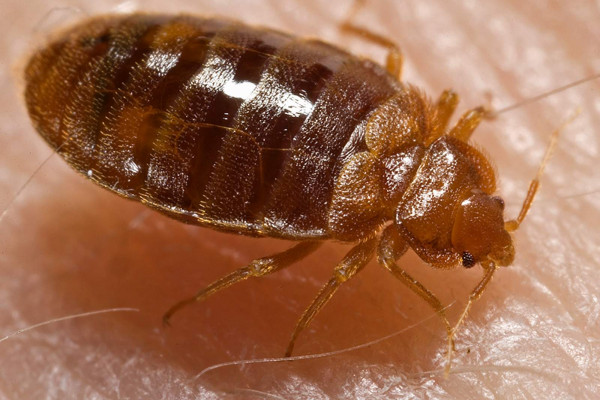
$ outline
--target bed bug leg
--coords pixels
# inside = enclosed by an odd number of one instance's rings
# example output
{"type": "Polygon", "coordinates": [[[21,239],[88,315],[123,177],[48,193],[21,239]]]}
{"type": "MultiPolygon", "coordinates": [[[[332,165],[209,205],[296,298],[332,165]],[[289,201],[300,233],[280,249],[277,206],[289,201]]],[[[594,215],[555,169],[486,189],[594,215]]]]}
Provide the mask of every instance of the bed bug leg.
{"type": "Polygon", "coordinates": [[[474,131],[481,122],[485,117],[487,113],[486,109],[483,107],[478,107],[473,109],[466,111],[461,117],[454,127],[450,130],[449,135],[458,139],[462,141],[467,142],[474,131]]]}
{"type": "Polygon", "coordinates": [[[301,260],[317,249],[321,244],[321,242],[311,241],[301,242],[286,251],[255,260],[243,267],[214,282],[203,289],[194,296],[177,303],[166,312],[163,317],[163,323],[169,326],[169,321],[175,312],[188,305],[195,302],[201,302],[215,293],[233,285],[234,284],[253,277],[259,277],[276,272],[289,266],[301,260]]]}
{"type": "Polygon", "coordinates": [[[453,347],[455,334],[466,318],[473,303],[479,299],[484,292],[487,286],[491,280],[494,273],[498,268],[492,260],[481,264],[484,270],[484,275],[478,285],[474,288],[469,296],[467,304],[457,322],[449,334],[447,357],[447,361],[444,372],[446,377],[449,375],[454,348],[453,347]]]}
{"type": "Polygon", "coordinates": [[[418,281],[397,265],[395,261],[403,255],[408,249],[408,245],[400,236],[395,225],[391,225],[384,230],[379,243],[378,254],[379,263],[382,265],[411,290],[431,306],[441,319],[447,330],[448,350],[450,357],[454,349],[453,331],[445,313],[443,305],[436,296],[418,281]]]}
{"type": "Polygon", "coordinates": [[[445,134],[450,119],[454,113],[459,101],[459,97],[453,90],[445,90],[440,96],[435,106],[435,123],[428,139],[428,143],[431,143],[445,134]]]}
{"type": "Polygon", "coordinates": [[[299,335],[311,322],[316,315],[327,303],[333,296],[339,287],[344,283],[356,275],[370,261],[374,254],[377,242],[377,238],[373,238],[360,243],[352,248],[335,268],[332,278],[325,284],[308,308],[306,309],[297,323],[285,353],[285,357],[291,356],[296,340],[299,335]]]}
{"type": "Polygon", "coordinates": [[[363,0],[356,0],[351,10],[346,19],[340,26],[341,31],[350,34],[358,36],[367,41],[383,47],[387,49],[388,53],[386,57],[386,68],[389,73],[399,79],[401,78],[403,62],[403,56],[399,46],[391,40],[385,37],[360,26],[355,25],[352,20],[364,5],[365,1],[363,0]]]}

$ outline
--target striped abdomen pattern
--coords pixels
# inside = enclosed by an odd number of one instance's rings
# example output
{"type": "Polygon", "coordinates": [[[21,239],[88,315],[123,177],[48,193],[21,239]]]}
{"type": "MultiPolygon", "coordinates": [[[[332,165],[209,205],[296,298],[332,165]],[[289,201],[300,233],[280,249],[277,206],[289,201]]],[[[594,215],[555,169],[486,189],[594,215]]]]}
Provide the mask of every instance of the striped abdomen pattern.
{"type": "Polygon", "coordinates": [[[381,104],[399,90],[399,83],[377,65],[316,40],[303,40],[271,30],[253,28],[226,20],[136,14],[128,16],[97,18],[64,33],[32,57],[26,71],[26,99],[29,111],[40,133],[74,168],[99,184],[127,197],[136,199],[170,216],[184,221],[247,234],[297,238],[331,237],[327,217],[336,178],[345,159],[365,148],[364,133],[367,117],[381,104]]]}

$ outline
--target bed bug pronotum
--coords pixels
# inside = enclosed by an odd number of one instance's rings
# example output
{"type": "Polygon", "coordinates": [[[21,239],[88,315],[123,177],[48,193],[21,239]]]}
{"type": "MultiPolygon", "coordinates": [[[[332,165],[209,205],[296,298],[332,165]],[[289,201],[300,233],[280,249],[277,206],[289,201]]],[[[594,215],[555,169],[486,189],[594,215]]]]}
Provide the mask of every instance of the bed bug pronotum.
{"type": "Polygon", "coordinates": [[[385,68],[317,40],[299,39],[280,32],[219,19],[182,16],[133,14],[92,18],[61,34],[33,56],[26,69],[26,105],[38,131],[74,169],[117,194],[138,201],[180,221],[253,236],[271,236],[300,242],[287,251],[254,261],[206,287],[195,296],[177,304],[165,314],[165,322],[182,306],[205,298],[240,281],[279,271],[316,250],[322,241],[330,239],[355,243],[296,325],[285,355],[290,355],[297,337],[342,284],[352,278],[376,255],[381,264],[435,310],[447,327],[449,367],[455,334],[473,304],[484,291],[498,267],[510,265],[515,254],[510,233],[520,226],[533,200],[551,145],[516,219],[504,222],[504,201],[495,195],[495,174],[487,159],[467,141],[487,112],[481,107],[466,112],[452,128],[446,129],[459,97],[448,89],[432,104],[417,88],[399,81],[403,57],[393,42],[346,22],[342,27],[390,49],[385,68]],[[458,322],[452,327],[438,298],[395,263],[410,248],[434,268],[483,266],[483,278],[473,290],[458,322]]]}

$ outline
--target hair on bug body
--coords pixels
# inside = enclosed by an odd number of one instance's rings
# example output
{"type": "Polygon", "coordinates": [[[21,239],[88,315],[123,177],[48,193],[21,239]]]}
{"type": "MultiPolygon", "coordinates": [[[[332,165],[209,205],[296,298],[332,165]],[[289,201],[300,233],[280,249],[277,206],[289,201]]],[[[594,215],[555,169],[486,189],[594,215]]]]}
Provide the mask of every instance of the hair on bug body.
{"type": "Polygon", "coordinates": [[[343,282],[353,277],[375,254],[382,265],[434,308],[447,326],[449,362],[455,333],[471,305],[482,293],[497,268],[511,264],[514,254],[510,234],[523,220],[536,192],[541,169],[517,219],[504,222],[502,200],[495,196],[495,176],[485,157],[466,142],[486,113],[481,107],[467,112],[449,132],[446,127],[458,100],[452,91],[443,92],[436,104],[429,104],[419,91],[398,81],[402,58],[392,42],[347,23],[344,27],[390,48],[386,69],[318,42],[292,43],[287,35],[214,20],[136,14],[132,16],[94,19],[69,32],[64,39],[35,55],[27,70],[27,105],[38,130],[76,170],[103,186],[182,221],[255,236],[272,236],[301,241],[298,245],[282,253],[258,259],[170,309],[165,320],[184,304],[204,299],[215,292],[247,278],[266,275],[286,267],[316,249],[323,238],[358,243],[336,267],[334,275],[299,321],[286,353],[291,354],[296,337],[343,282]],[[439,300],[395,263],[410,246],[427,263],[439,268],[483,266],[484,273],[457,325],[450,325],[439,300]],[[289,60],[304,62],[311,68],[300,69],[322,85],[317,91],[312,80],[304,91],[289,60]],[[341,125],[325,126],[338,104],[349,106],[350,101],[356,102],[346,115],[335,115],[341,125]],[[285,89],[260,86],[264,75],[286,85],[285,89]],[[297,136],[284,137],[281,126],[295,126],[297,136]],[[240,119],[226,122],[222,116],[236,110],[240,119]],[[368,91],[356,82],[357,78],[372,80],[368,91]],[[211,81],[211,73],[222,75],[226,72],[229,80],[211,81]],[[261,93],[263,103],[252,103],[252,93],[261,93]],[[220,84],[213,92],[202,86],[207,82],[220,84]],[[269,100],[284,93],[288,96],[284,101],[269,100]],[[253,112],[271,119],[252,120],[253,112]],[[343,117],[361,121],[352,125],[343,117]],[[275,75],[288,67],[288,75],[275,75]],[[284,57],[279,53],[281,48],[290,52],[284,57]],[[207,159],[197,159],[199,150],[207,159]],[[331,128],[340,129],[331,137],[331,128]],[[313,97],[297,95],[312,92],[313,97]]]}

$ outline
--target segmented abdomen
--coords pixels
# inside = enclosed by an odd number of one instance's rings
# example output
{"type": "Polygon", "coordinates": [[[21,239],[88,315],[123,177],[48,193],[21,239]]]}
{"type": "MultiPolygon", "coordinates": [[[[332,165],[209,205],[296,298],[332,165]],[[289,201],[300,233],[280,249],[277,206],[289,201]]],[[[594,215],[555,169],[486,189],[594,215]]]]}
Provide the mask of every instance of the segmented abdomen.
{"type": "Polygon", "coordinates": [[[369,114],[399,88],[399,83],[376,64],[356,57],[319,41],[298,39],[275,31],[253,28],[223,20],[136,14],[130,16],[95,18],[69,31],[33,57],[26,70],[26,100],[31,115],[39,131],[73,167],[99,184],[123,195],[138,200],[180,220],[248,234],[298,238],[328,236],[327,217],[335,179],[343,160],[364,148],[364,125],[369,114]]]}

